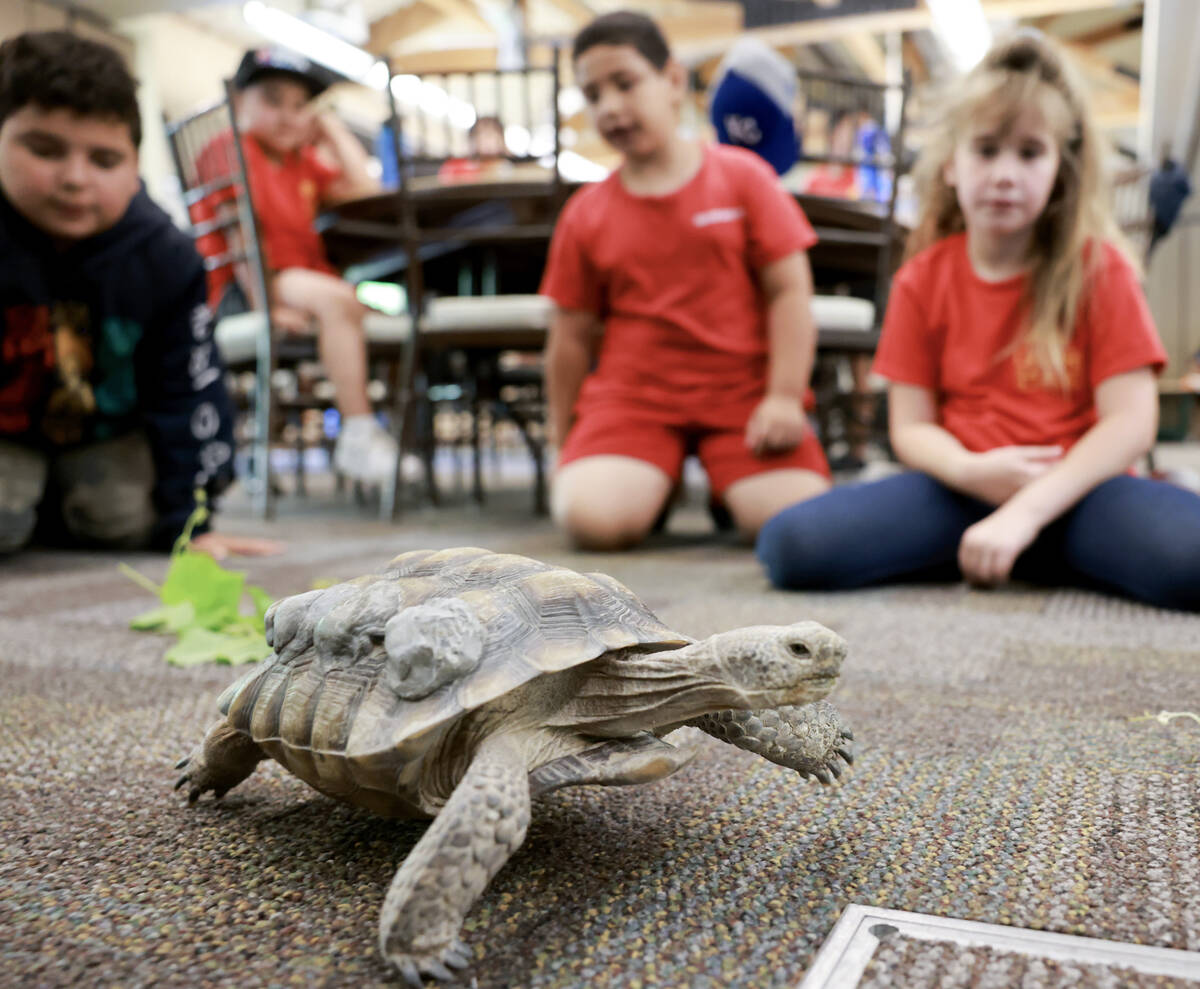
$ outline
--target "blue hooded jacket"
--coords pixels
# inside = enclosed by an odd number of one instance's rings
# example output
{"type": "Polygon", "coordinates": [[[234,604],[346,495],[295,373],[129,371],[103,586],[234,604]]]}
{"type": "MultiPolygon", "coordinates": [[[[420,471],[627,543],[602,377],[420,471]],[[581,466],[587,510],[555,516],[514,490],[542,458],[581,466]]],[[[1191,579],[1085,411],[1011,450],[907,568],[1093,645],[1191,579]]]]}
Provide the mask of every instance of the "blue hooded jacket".
{"type": "Polygon", "coordinates": [[[141,429],[148,439],[156,468],[154,546],[169,549],[194,507],[194,488],[203,487],[213,497],[227,486],[233,475],[232,407],[224,384],[224,369],[213,340],[203,264],[189,237],[178,230],[142,188],[113,228],[62,248],[17,212],[0,189],[0,437],[48,451],[99,441],[141,429]]]}

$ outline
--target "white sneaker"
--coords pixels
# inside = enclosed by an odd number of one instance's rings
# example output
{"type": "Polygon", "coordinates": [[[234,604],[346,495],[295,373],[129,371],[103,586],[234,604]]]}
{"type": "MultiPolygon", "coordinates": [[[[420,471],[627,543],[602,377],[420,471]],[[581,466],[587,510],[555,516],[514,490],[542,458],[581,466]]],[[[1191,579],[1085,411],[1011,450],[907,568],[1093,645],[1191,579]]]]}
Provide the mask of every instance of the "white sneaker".
{"type": "Polygon", "coordinates": [[[364,415],[346,418],[334,449],[333,464],[336,470],[350,479],[373,483],[387,483],[394,477],[399,450],[395,440],[372,416],[364,415]]]}

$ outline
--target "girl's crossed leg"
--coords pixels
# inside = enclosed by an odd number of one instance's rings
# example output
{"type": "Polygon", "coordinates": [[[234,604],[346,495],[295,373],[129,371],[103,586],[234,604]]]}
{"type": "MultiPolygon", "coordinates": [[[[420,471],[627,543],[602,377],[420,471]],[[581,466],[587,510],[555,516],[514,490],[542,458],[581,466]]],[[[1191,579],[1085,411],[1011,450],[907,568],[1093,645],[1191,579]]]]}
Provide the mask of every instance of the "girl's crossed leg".
{"type": "Polygon", "coordinates": [[[1089,493],[1062,521],[1062,553],[1071,568],[1095,585],[1162,607],[1200,611],[1200,495],[1171,483],[1124,475],[1106,481],[1089,493]]]}
{"type": "MultiPolygon", "coordinates": [[[[917,471],[876,482],[843,487],[783,511],[765,524],[758,539],[757,553],[775,586],[793,589],[845,589],[903,580],[926,579],[952,581],[962,578],[956,558],[964,530],[994,511],[992,506],[956,492],[917,471]]],[[[1121,475],[1102,483],[1057,521],[1049,525],[1015,564],[1014,577],[1038,583],[1098,587],[1163,607],[1200,610],[1200,496],[1174,485],[1121,475]]]]}

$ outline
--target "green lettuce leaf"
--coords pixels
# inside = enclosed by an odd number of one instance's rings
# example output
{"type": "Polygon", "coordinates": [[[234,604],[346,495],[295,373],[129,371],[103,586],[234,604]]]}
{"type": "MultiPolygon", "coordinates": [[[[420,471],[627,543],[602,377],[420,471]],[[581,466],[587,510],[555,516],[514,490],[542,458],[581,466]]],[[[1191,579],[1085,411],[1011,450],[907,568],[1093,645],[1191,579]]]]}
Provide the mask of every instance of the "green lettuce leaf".
{"type": "Polygon", "coordinates": [[[124,564],[117,565],[121,572],[160,599],[162,605],[135,617],[130,626],[138,630],[176,634],[179,639],[166,651],[165,658],[171,665],[188,666],[212,662],[236,665],[260,661],[273,653],[265,639],[264,616],[273,599],[263,588],[246,584],[244,572],[225,569],[209,556],[190,549],[191,532],[208,514],[203,490],[196,493],[197,504],[173,550],[166,576],[161,586],[124,564]],[[252,612],[245,615],[241,609],[243,595],[249,595],[252,612]]]}

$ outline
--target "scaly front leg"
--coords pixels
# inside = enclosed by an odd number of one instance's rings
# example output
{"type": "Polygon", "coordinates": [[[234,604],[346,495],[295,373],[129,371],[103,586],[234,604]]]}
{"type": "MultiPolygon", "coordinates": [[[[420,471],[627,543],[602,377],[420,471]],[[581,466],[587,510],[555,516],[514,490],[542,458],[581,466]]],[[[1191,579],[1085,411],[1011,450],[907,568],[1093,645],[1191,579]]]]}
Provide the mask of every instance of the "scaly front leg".
{"type": "Polygon", "coordinates": [[[465,916],[494,875],[523,842],[530,817],[528,770],[521,750],[512,740],[496,735],[482,744],[463,779],[394,877],[382,908],[380,919],[380,951],[412,986],[421,986],[423,974],[443,979],[454,978],[450,969],[467,967],[472,952],[457,938],[465,916]]]}
{"type": "Polygon", "coordinates": [[[727,710],[693,719],[688,723],[721,740],[760,755],[779,765],[792,769],[807,777],[811,775],[826,784],[841,776],[845,766],[853,762],[853,734],[834,707],[824,700],[808,705],[756,710],[727,710]]]}

